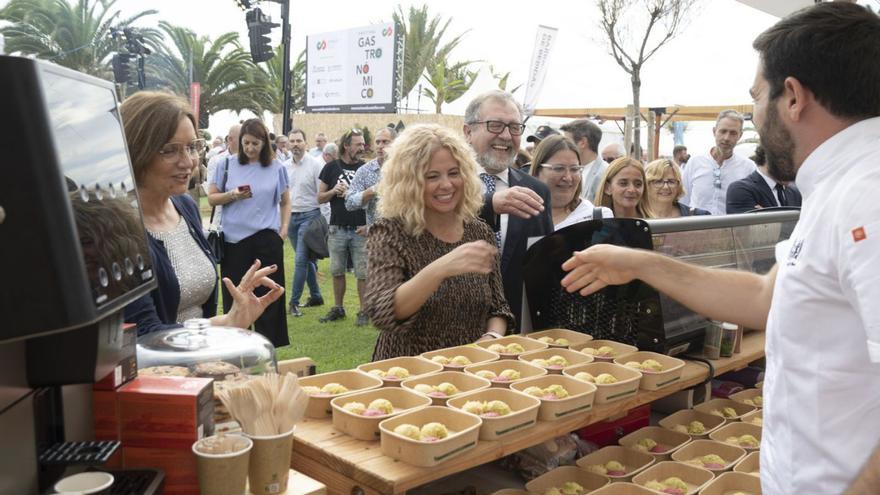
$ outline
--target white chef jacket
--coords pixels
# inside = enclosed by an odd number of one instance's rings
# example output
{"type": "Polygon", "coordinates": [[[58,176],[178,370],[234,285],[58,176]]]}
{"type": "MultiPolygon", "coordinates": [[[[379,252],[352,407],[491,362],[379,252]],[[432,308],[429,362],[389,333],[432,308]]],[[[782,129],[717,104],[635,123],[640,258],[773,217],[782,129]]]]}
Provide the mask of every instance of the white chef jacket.
{"type": "Polygon", "coordinates": [[[798,174],[797,184],[804,197],[800,218],[789,240],[777,245],[778,272],[767,327],[766,353],[767,367],[764,390],[764,423],[760,459],[763,494],[768,495],[795,494],[840,494],[850,485],[880,441],[880,200],[880,117],[856,123],[821,144],[805,161],[798,174]]]}

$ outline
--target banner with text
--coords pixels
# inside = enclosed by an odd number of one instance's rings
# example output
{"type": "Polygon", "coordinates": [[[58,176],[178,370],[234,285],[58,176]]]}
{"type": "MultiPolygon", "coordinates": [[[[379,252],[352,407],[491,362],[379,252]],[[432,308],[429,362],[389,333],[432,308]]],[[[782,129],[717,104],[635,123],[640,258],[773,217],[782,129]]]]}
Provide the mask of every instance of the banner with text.
{"type": "Polygon", "coordinates": [[[525,90],[523,105],[526,116],[531,116],[535,110],[539,94],[542,88],[545,78],[547,70],[549,55],[558,33],[558,29],[541,25],[538,27],[525,90]]]}
{"type": "Polygon", "coordinates": [[[311,113],[395,113],[397,104],[398,34],[393,22],[307,36],[306,85],[306,98],[305,111],[311,113]]]}

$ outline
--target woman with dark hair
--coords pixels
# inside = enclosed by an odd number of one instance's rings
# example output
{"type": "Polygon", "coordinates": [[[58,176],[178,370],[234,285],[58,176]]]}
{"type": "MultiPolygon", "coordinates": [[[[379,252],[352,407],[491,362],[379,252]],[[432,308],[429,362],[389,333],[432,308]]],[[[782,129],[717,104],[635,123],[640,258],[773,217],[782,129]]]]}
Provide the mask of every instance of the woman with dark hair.
{"type": "MultiPolygon", "coordinates": [[[[234,281],[243,277],[253,262],[258,259],[264,264],[279,267],[270,277],[280,286],[284,286],[283,246],[291,211],[287,175],[280,161],[275,159],[268,130],[260,119],[249,119],[242,124],[239,137],[239,151],[237,155],[230,155],[218,164],[209,180],[209,202],[212,206],[223,205],[221,224],[224,237],[224,254],[221,264],[222,274],[234,281]]],[[[254,324],[255,330],[267,337],[276,346],[289,345],[285,308],[283,302],[275,302],[264,311],[254,324]]],[[[225,287],[223,293],[224,312],[230,308],[232,302],[225,287]]]]}
{"type": "Polygon", "coordinates": [[[203,234],[201,218],[196,204],[186,192],[193,169],[193,162],[205,142],[196,139],[196,120],[186,101],[176,96],[161,92],[141,91],[126,99],[120,108],[143,217],[158,288],[125,307],[125,321],[137,324],[138,333],[142,334],[174,327],[191,318],[210,318],[214,325],[248,328],[265,309],[283,294],[284,289],[268,277],[277,270],[270,261],[263,269],[259,260],[252,261],[244,274],[233,283],[229,278],[222,279],[231,304],[223,315],[217,316],[217,276],[215,262],[203,234]],[[258,297],[254,292],[258,287],[263,295],[258,297]]]}
{"type": "Polygon", "coordinates": [[[562,135],[554,135],[542,140],[535,150],[529,173],[546,184],[551,191],[551,213],[555,230],[580,222],[601,218],[612,218],[614,213],[608,208],[596,208],[589,200],[582,198],[582,172],[584,168],[580,163],[580,156],[578,148],[572,140],[562,135]]]}

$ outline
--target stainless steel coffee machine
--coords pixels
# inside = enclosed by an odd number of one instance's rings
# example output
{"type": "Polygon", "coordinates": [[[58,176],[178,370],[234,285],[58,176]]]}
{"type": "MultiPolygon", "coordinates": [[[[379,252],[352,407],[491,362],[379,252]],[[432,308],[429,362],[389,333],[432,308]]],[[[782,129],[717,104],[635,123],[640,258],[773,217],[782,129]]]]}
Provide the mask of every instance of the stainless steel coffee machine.
{"type": "Polygon", "coordinates": [[[0,56],[0,229],[0,443],[0,494],[36,494],[45,492],[62,472],[63,464],[49,464],[38,459],[51,447],[73,440],[91,439],[90,385],[114,370],[122,340],[122,307],[155,288],[152,266],[113,84],[47,63],[18,57],[0,56]]]}

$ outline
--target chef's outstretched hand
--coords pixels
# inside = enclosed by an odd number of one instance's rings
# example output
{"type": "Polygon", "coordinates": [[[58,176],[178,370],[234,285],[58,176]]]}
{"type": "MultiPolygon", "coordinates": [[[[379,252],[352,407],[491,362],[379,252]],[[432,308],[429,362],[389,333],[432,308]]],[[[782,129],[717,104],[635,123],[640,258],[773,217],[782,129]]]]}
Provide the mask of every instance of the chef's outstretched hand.
{"type": "Polygon", "coordinates": [[[576,252],[562,265],[562,269],[568,273],[561,281],[562,286],[570,293],[577,291],[584,296],[594,293],[609,285],[618,285],[625,284],[636,278],[635,270],[638,266],[642,253],[638,250],[607,244],[599,244],[582,251],[576,252]]]}

